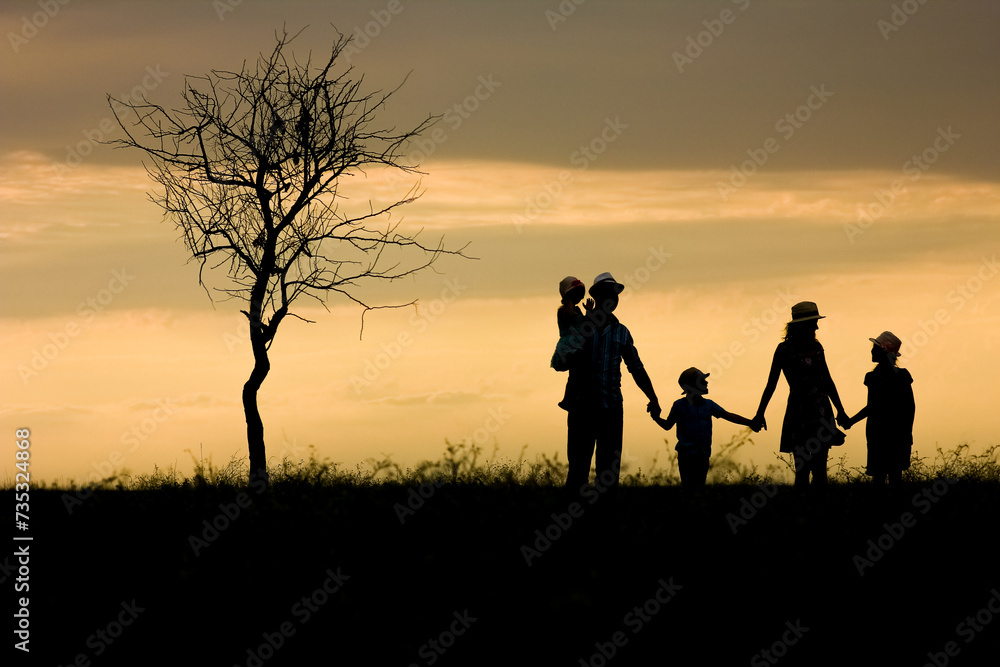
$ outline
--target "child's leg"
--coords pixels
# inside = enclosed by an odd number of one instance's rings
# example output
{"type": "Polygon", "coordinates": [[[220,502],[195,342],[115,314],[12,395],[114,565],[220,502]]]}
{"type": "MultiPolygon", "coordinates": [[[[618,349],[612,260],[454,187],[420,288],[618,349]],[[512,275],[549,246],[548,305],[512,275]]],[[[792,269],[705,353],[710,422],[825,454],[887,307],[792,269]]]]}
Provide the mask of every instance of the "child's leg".
{"type": "Polygon", "coordinates": [[[690,460],[685,450],[677,450],[677,463],[682,486],[686,488],[690,486],[693,480],[693,474],[690,467],[690,460]]]}
{"type": "Polygon", "coordinates": [[[701,451],[698,455],[698,485],[704,487],[707,482],[707,477],[710,466],[710,456],[707,452],[701,451]]]}
{"type": "Polygon", "coordinates": [[[701,452],[693,451],[687,447],[678,451],[678,466],[681,477],[682,486],[686,488],[697,488],[704,485],[707,477],[707,461],[701,452]]]}

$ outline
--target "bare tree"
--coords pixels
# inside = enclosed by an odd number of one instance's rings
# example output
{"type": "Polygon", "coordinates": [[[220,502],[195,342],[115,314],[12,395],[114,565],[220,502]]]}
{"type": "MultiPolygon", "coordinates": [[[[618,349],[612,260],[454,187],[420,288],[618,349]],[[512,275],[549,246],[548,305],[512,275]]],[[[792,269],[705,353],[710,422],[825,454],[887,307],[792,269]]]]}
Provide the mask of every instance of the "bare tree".
{"type": "Polygon", "coordinates": [[[212,297],[205,280],[205,269],[226,266],[228,286],[214,289],[245,304],[255,365],[242,390],[249,450],[250,480],[267,480],[264,431],[256,397],[270,369],[268,350],[287,315],[308,321],[291,311],[299,297],[309,297],[324,305],[333,292],[360,305],[362,333],[365,312],[374,308],[401,307],[415,303],[371,306],[356,294],[359,282],[392,281],[430,267],[443,253],[465,257],[463,249],[446,250],[441,240],[426,246],[413,234],[403,234],[389,212],[418,198],[417,185],[397,201],[348,215],[341,205],[340,180],[370,168],[388,168],[418,175],[417,166],[406,164],[403,152],[410,141],[433,125],[438,117],[430,116],[411,130],[379,129],[372,122],[394,91],[363,93],[362,78],[352,78],[352,67],[338,71],[338,58],[351,40],[339,33],[328,59],[315,66],[310,55],[303,63],[285,53],[294,37],[282,31],[270,56],[260,55],[255,65],[244,64],[239,72],[212,70],[207,76],[185,77],[182,108],[169,109],[146,101],[108,100],[126,137],[112,142],[114,146],[141,149],[149,159],[145,169],[164,192],[149,195],[177,225],[193,260],[200,262],[199,282],[212,297]]]}

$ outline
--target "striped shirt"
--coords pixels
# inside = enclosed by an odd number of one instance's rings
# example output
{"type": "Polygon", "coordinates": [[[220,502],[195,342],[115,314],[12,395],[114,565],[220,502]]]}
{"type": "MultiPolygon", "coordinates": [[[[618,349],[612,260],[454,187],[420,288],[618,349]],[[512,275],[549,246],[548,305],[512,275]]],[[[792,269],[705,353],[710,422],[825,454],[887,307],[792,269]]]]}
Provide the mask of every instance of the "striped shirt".
{"type": "Polygon", "coordinates": [[[613,315],[609,315],[607,324],[599,330],[594,330],[591,336],[592,356],[592,375],[597,402],[600,407],[617,407],[623,405],[623,397],[621,391],[621,362],[624,361],[629,372],[634,376],[638,373],[645,376],[645,371],[636,349],[630,331],[613,315]]]}

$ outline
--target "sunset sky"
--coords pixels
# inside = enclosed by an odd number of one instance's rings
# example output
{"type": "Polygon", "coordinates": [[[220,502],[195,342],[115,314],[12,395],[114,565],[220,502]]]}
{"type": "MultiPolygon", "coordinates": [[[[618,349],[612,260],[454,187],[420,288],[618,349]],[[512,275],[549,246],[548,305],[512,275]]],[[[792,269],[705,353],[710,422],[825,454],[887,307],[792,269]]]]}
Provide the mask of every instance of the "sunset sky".
{"type": "MultiPolygon", "coordinates": [[[[272,369],[259,394],[269,457],[301,459],[309,450],[350,467],[386,453],[405,466],[441,455],[446,441],[471,441],[504,457],[565,454],[565,413],[557,407],[566,378],[548,367],[557,336],[558,282],[571,274],[589,284],[604,270],[628,285],[617,314],[629,328],[663,405],[680,396],[677,375],[690,365],[711,372],[709,396],[729,411],[752,417],[792,303],[811,299],[825,316],[818,333],[846,408],[852,415],[865,404],[870,338],[890,329],[904,341],[901,365],[912,371],[916,398],[915,449],[923,456],[967,442],[978,452],[997,441],[994,380],[1000,373],[1000,159],[999,5],[994,2],[603,2],[265,1],[129,2],[4,2],[0,54],[0,331],[5,429],[30,428],[35,478],[83,481],[112,470],[142,473],[173,465],[190,474],[193,454],[223,463],[247,450],[240,392],[252,364],[245,319],[234,302],[210,301],[173,225],[146,196],[153,188],[137,154],[96,143],[118,137],[106,95],[178,105],[185,76],[236,68],[273,48],[275,29],[305,30],[293,43],[295,53],[324,55],[339,31],[357,36],[348,62],[370,91],[402,85],[381,117],[386,126],[416,125],[429,114],[442,115],[438,133],[408,151],[425,172],[422,198],[401,209],[402,225],[479,259],[445,258],[417,279],[368,287],[363,294],[385,305],[419,299],[417,308],[369,312],[360,341],[361,309],[345,299],[330,299],[329,313],[310,301],[282,325],[271,349],[272,369]]],[[[647,418],[644,397],[625,374],[625,461],[644,468],[676,440],[647,418]]],[[[414,180],[375,172],[346,181],[352,207],[403,194],[414,180]]],[[[767,413],[769,425],[742,458],[763,468],[774,462],[788,385],[782,380],[767,413]]],[[[858,425],[834,456],[864,466],[864,426],[858,425]]],[[[740,428],[716,421],[715,448],[740,428]]],[[[0,463],[2,479],[13,479],[13,457],[0,463]]]]}

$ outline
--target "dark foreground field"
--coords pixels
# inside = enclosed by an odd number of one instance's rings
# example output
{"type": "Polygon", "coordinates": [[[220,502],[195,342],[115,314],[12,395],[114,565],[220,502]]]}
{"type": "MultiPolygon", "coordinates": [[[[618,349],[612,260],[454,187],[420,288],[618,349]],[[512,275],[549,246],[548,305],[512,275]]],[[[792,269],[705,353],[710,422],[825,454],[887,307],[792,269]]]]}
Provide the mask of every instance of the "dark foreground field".
{"type": "MultiPolygon", "coordinates": [[[[695,498],[672,486],[642,486],[570,496],[548,486],[449,484],[440,486],[275,484],[270,491],[190,484],[145,491],[103,490],[68,509],[63,491],[33,490],[30,595],[32,664],[173,664],[210,665],[624,665],[628,664],[791,665],[996,665],[1000,638],[1000,561],[998,554],[999,485],[992,481],[914,481],[893,497],[860,483],[833,485],[825,496],[800,495],[787,486],[714,485],[695,498]]],[[[10,571],[4,588],[13,596],[10,571]]]]}

